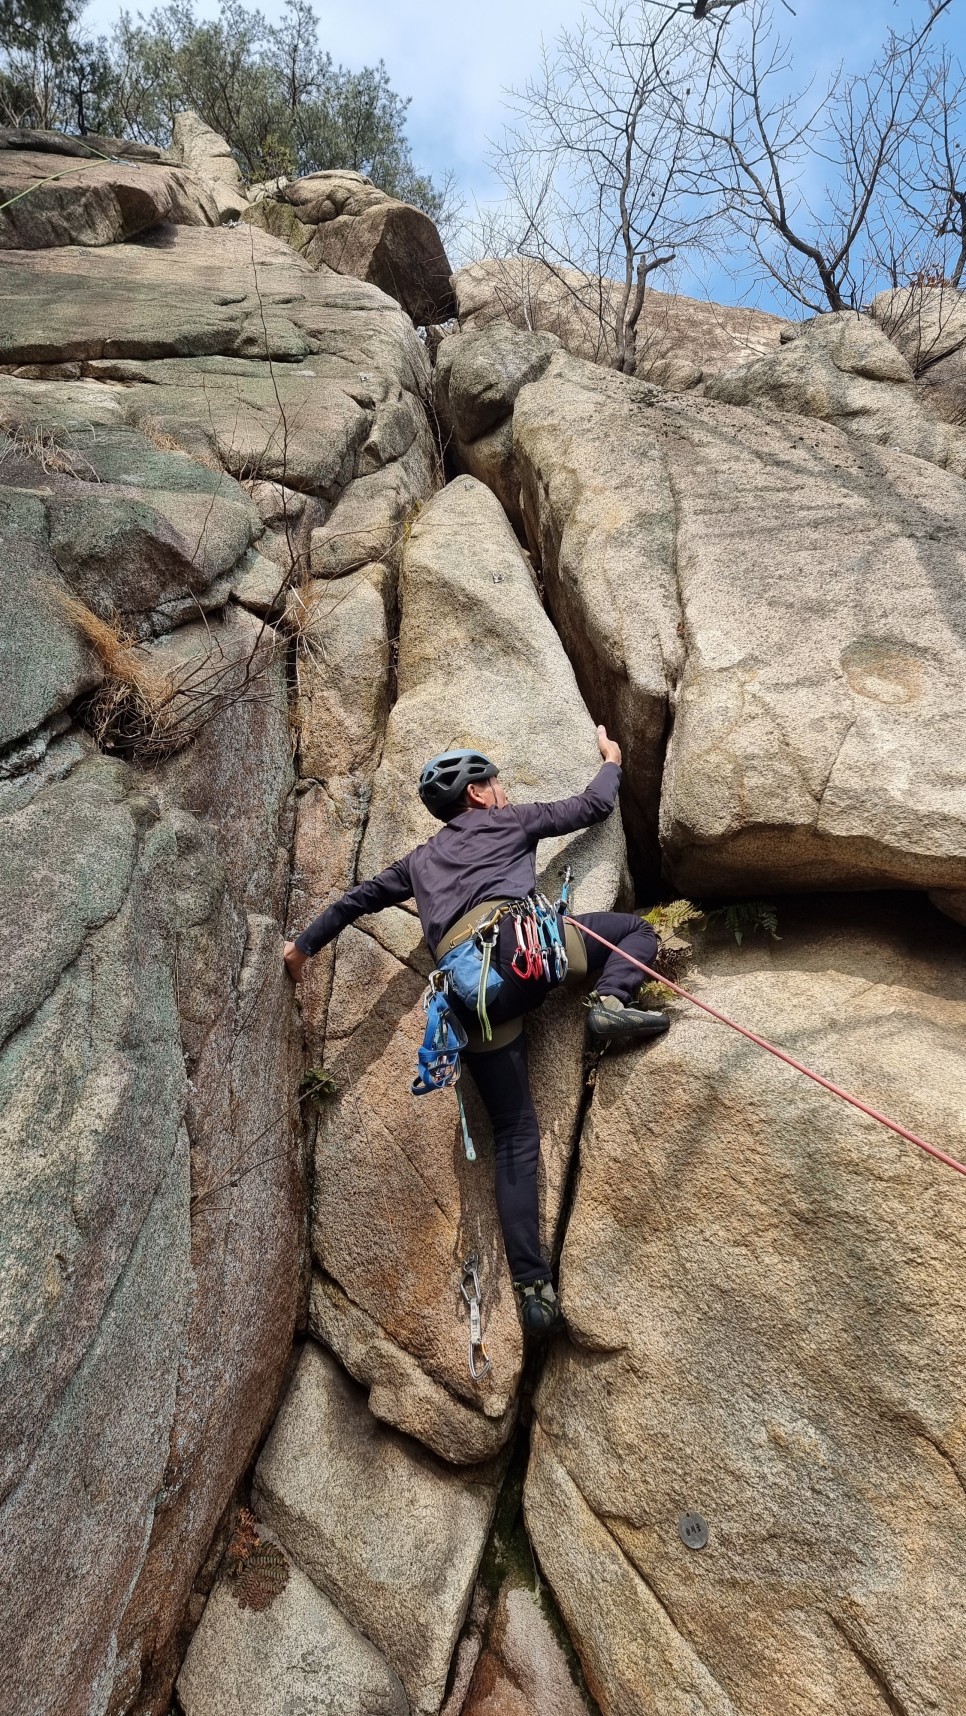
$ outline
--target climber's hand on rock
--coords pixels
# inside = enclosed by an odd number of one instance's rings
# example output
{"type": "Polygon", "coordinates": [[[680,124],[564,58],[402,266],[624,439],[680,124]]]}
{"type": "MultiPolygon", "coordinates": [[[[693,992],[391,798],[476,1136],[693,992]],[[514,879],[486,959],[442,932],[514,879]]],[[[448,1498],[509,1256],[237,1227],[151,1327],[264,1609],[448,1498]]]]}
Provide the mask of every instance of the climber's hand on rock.
{"type": "Polygon", "coordinates": [[[286,941],[284,949],[284,962],[293,981],[298,982],[305,964],[309,956],[298,948],[294,941],[286,941]]]}
{"type": "Polygon", "coordinates": [[[597,727],[597,736],[600,753],[603,760],[620,765],[622,761],[622,755],[619,745],[608,737],[606,729],[602,724],[597,727]]]}

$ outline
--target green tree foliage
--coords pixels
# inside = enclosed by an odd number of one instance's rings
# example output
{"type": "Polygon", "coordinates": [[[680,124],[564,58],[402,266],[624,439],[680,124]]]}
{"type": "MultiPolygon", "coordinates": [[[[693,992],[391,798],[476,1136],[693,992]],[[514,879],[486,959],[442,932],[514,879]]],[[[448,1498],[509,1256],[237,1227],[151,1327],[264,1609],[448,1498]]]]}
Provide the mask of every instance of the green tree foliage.
{"type": "Polygon", "coordinates": [[[384,189],[439,216],[447,194],[414,168],[405,132],[408,103],[393,90],[383,63],[354,72],[335,65],[320,45],[317,20],[308,0],[288,0],[277,24],[234,0],[224,0],[215,20],[198,21],[191,0],[174,0],[145,17],[122,13],[110,39],[86,39],[80,26],[84,0],[0,0],[0,123],[51,126],[82,134],[92,130],[167,146],[177,112],[191,108],[228,141],[248,181],[342,167],[364,172],[384,189]]]}

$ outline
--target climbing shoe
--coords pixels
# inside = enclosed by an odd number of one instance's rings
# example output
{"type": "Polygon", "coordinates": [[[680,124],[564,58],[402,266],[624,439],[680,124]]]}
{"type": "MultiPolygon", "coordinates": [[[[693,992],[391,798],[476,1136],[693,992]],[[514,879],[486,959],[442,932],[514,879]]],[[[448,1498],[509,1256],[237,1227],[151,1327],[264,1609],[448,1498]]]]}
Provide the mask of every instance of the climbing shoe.
{"type": "Polygon", "coordinates": [[[519,1303],[521,1319],[525,1333],[535,1340],[543,1340],[564,1327],[564,1320],[557,1296],[551,1281],[547,1279],[534,1282],[514,1282],[514,1289],[519,1303]]]}
{"type": "Polygon", "coordinates": [[[615,997],[591,995],[588,1025],[591,1036],[600,1043],[630,1044],[662,1034],[669,1028],[670,1019],[666,1011],[650,1010],[623,1004],[615,997]]]}

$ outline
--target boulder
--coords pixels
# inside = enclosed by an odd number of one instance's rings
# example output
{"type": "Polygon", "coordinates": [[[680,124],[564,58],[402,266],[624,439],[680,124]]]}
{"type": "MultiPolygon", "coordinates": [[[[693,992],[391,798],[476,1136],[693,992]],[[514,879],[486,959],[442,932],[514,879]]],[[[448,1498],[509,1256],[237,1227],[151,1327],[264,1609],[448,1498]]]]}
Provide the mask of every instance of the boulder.
{"type": "MultiPolygon", "coordinates": [[[[321,1276],[312,1298],[315,1327],[356,1377],[372,1388],[371,1409],[453,1461],[485,1459],[505,1442],[514,1421],[522,1355],[519,1329],[493,1201],[485,1120],[467,1080],[467,1097],[481,1161],[465,1162],[451,1093],[418,1102],[407,1095],[424,1023],[420,1002],[430,961],[412,912],[396,909],[366,920],[340,938],[326,1028],[325,1063],[339,1090],[319,1115],[313,1252],[321,1276]],[[480,1252],[486,1338],[495,1362],[482,1384],[473,1384],[466,1366],[466,1317],[459,1291],[459,1263],[470,1249],[480,1252]]],[[[359,877],[374,874],[436,829],[413,790],[420,766],[441,744],[441,719],[448,742],[479,746],[498,759],[511,797],[558,797],[583,789],[599,764],[593,726],[510,527],[497,503],[479,483],[462,477],[422,509],[406,541],[401,576],[398,693],[389,718],[357,868],[359,877]]],[[[545,1149],[544,1231],[550,1244],[558,1218],[581,1094],[582,1009],[561,995],[531,1021],[532,1076],[545,1149]]],[[[623,884],[623,840],[617,818],[597,828],[547,845],[539,858],[544,887],[556,892],[564,862],[574,864],[580,909],[607,909],[623,884]]]]}
{"type": "Polygon", "coordinates": [[[520,331],[508,322],[498,322],[476,336],[448,337],[439,344],[433,371],[434,402],[445,451],[452,461],[491,488],[515,525],[522,529],[520,506],[521,475],[513,455],[512,413],[520,388],[540,378],[560,344],[556,335],[520,331]]]}
{"type": "Polygon", "coordinates": [[[440,322],[456,314],[456,306],[450,283],[451,270],[434,223],[424,212],[386,194],[361,174],[340,169],[319,172],[294,181],[279,182],[274,190],[262,195],[246,214],[246,219],[294,245],[312,265],[370,282],[397,300],[418,325],[440,322]]]}
{"type": "Polygon", "coordinates": [[[247,205],[243,176],[226,140],[205,123],[197,113],[187,109],[175,115],[171,142],[165,154],[165,159],[187,168],[204,183],[217,208],[221,222],[238,221],[247,205]]]}
{"type": "Polygon", "coordinates": [[[883,445],[928,460],[961,476],[966,475],[966,431],[941,421],[923,404],[907,359],[873,320],[853,311],[814,317],[797,338],[782,345],[778,350],[716,377],[705,389],[705,396],[727,404],[766,407],[817,417],[883,445]]]}
{"type": "Polygon", "coordinates": [[[309,1342],[257,1468],[254,1491],[256,1509],[311,1581],[335,1602],[344,1617],[376,1646],[401,1678],[413,1711],[430,1716],[442,1705],[450,1659],[470,1597],[496,1501],[499,1474],[492,1467],[459,1473],[371,1417],[362,1393],[323,1350],[309,1342]]]}
{"type": "Polygon", "coordinates": [[[548,1620],[546,1601],[527,1586],[508,1580],[500,1590],[488,1628],[486,1644],[476,1666],[459,1716],[545,1716],[590,1716],[588,1704],[576,1683],[557,1629],[548,1620]]]}
{"type": "Polygon", "coordinates": [[[871,315],[908,361],[916,377],[918,394],[928,410],[941,420],[962,430],[966,421],[966,366],[963,355],[966,340],[966,293],[944,282],[885,291],[877,295],[871,306],[871,315]]]}
{"type": "MultiPolygon", "coordinates": [[[[518,256],[478,261],[456,272],[452,281],[461,331],[479,330],[504,320],[523,330],[554,334],[570,354],[607,367],[614,361],[616,324],[622,313],[623,287],[619,282],[518,256]]],[[[685,391],[752,356],[774,350],[787,323],[768,313],[649,290],[638,328],[634,374],[672,391],[685,391]]]]}
{"type": "Polygon", "coordinates": [[[229,1577],[220,1578],[211,1594],[177,1682],[178,1699],[185,1716],[236,1716],[241,1709],[251,1716],[345,1716],[409,1716],[409,1706],[400,1681],[377,1650],[345,1621],[335,1606],[297,1567],[290,1567],[287,1583],[262,1613],[241,1608],[229,1577]]]}
{"type": "Polygon", "coordinates": [[[708,400],[668,398],[636,382],[556,353],[540,378],[522,386],[512,411],[512,456],[522,483],[521,509],[550,605],[588,705],[619,736],[627,765],[622,801],[640,879],[655,880],[659,854],[675,888],[716,894],[802,887],[962,887],[965,853],[957,726],[966,666],[957,615],[962,587],[963,484],[955,475],[808,418],[753,413],[708,400]]]}
{"type": "MultiPolygon", "coordinates": [[[[557,1347],[540,1382],[525,1511],[535,1550],[555,1593],[602,1716],[704,1710],[725,1716],[792,1708],[814,1713],[957,1710],[965,1671],[966,1580],[958,1544],[966,1524],[963,1377],[955,1355],[966,1260],[957,1178],[946,1168],[708,1017],[680,1002],[669,1034],[639,1056],[605,1061],[581,1142],[581,1168],[561,1266],[563,1301],[576,1344],[557,1347]],[[685,1511],[700,1512],[709,1529],[706,1549],[686,1547],[679,1530],[685,1511]]],[[[775,940],[701,939],[689,985],[700,996],[959,1158],[966,1156],[961,1097],[966,995],[962,935],[919,902],[855,898],[783,904],[775,940]]]]}
{"type": "Polygon", "coordinates": [[[0,152],[0,213],[0,249],[18,251],[67,246],[103,246],[123,242],[165,222],[194,226],[216,225],[219,212],[206,184],[193,176],[156,162],[94,160],[65,167],[49,154],[32,150],[15,150],[8,147],[0,152]]]}

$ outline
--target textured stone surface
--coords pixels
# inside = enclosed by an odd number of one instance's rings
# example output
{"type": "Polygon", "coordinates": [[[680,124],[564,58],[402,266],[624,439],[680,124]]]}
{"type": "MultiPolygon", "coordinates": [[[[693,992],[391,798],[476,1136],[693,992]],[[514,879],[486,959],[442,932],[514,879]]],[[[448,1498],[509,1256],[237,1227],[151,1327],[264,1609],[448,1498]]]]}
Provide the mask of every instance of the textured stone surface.
{"type": "MultiPolygon", "coordinates": [[[[958,1711],[963,1679],[963,1381],[955,1353],[966,1266],[957,1179],[939,1165],[682,1002],[668,1036],[642,1055],[605,1063],[582,1142],[580,1176],[562,1263],[563,1300],[577,1344],[554,1352],[536,1397],[539,1426],[526,1496],[527,1523],[604,1716],[652,1711],[860,1713],[958,1711]],[[710,1546],[700,1555],[682,1545],[677,1524],[684,1509],[698,1509],[710,1524],[710,1546]]],[[[966,1151],[961,1099],[966,998],[960,933],[916,902],[849,900],[789,904],[779,912],[780,942],[704,943],[689,982],[696,992],[962,1159],[966,1151]]]]}
{"type": "Polygon", "coordinates": [[[118,1621],[143,1558],[168,1453],[180,1354],[190,1310],[188,1148],[182,1119],[186,1092],[168,935],[179,923],[179,903],[171,886],[174,836],[118,766],[95,762],[37,795],[25,808],[3,819],[8,1006],[2,1031],[4,1295],[3,1303],[4,1451],[0,1534],[5,1562],[16,1569],[16,1628],[9,1610],[4,1617],[7,1657],[0,1704],[5,1713],[81,1709],[87,1696],[109,1692],[118,1621]]]}
{"type": "Polygon", "coordinates": [[[388,195],[359,173],[332,169],[280,184],[255,202],[245,218],[293,244],[312,265],[368,281],[397,300],[418,325],[444,321],[455,314],[456,307],[450,283],[450,266],[432,220],[423,212],[388,195]]]}
{"type": "Polygon", "coordinates": [[[687,651],[679,685],[662,794],[661,835],[666,867],[683,892],[806,886],[961,886],[966,868],[962,717],[966,667],[963,625],[966,486],[951,474],[804,419],[793,424],[695,402],[690,411],[666,417],[666,453],[677,513],[676,565],[687,651]]]}
{"type": "MultiPolygon", "coordinates": [[[[3,508],[32,515],[30,552],[21,544],[18,559],[27,554],[31,578],[40,586],[44,563],[53,562],[54,580],[105,619],[118,619],[127,633],[147,637],[226,601],[228,578],[263,525],[253,500],[228,476],[167,450],[125,423],[124,407],[134,414],[133,392],[87,380],[50,383],[0,376],[0,441],[3,508]]],[[[17,604],[29,610],[36,602],[17,604]]]]}
{"type": "Polygon", "coordinates": [[[946,284],[939,286],[917,286],[882,292],[872,301],[871,314],[908,361],[918,379],[918,392],[923,402],[937,417],[961,430],[966,426],[966,371],[963,354],[966,331],[966,294],[946,284]]]}
{"type": "Polygon", "coordinates": [[[240,615],[225,626],[188,628],[156,648],[161,656],[215,668],[251,660],[250,695],[215,714],[197,742],[143,788],[133,770],[98,759],[37,791],[2,821],[10,1008],[3,1019],[5,1332],[6,1463],[0,1529],[31,1619],[21,1637],[15,1709],[25,1686],[36,1689],[37,1711],[125,1708],[140,1686],[141,1710],[164,1708],[177,1660],[177,1630],[192,1579],[235,1482],[266,1426],[285,1370],[300,1283],[304,1183],[292,1127],[286,986],[279,959],[284,813],[290,777],[284,676],[250,618],[240,615]],[[97,1499],[77,1515],[78,1485],[97,1499]]]}
{"type": "Polygon", "coordinates": [[[317,273],[281,241],[250,227],[204,230],[178,227],[151,234],[136,243],[93,249],[70,247],[42,252],[0,251],[0,362],[27,365],[91,360],[220,356],[295,361],[311,356],[333,360],[321,369],[359,387],[359,371],[386,373],[414,392],[426,385],[426,355],[409,322],[393,299],[362,282],[317,273]]]}
{"type": "Polygon", "coordinates": [[[658,870],[657,821],[671,689],[680,670],[684,649],[676,572],[676,518],[653,391],[645,385],[559,355],[540,381],[521,390],[513,416],[513,452],[522,481],[522,506],[528,538],[541,565],[549,605],[591,714],[619,738],[625,758],[621,804],[637,872],[658,870]]]}
{"type": "Polygon", "coordinates": [[[715,893],[771,888],[901,885],[958,888],[966,857],[959,723],[966,664],[962,642],[962,531],[966,490],[955,475],[812,420],[746,411],[705,400],[665,398],[636,383],[557,354],[541,378],[521,388],[513,412],[513,456],[522,479],[522,510],[555,618],[588,705],[620,737],[627,765],[622,801],[639,875],[657,871],[657,805],[663,867],[679,890],[715,893]]]}
{"type": "Polygon", "coordinates": [[[9,204],[0,210],[0,250],[30,250],[69,245],[104,246],[132,238],[164,222],[209,227],[219,218],[215,202],[204,182],[172,167],[146,162],[64,162],[40,152],[7,149],[0,151],[0,202],[9,204]]]}
{"type": "MultiPolygon", "coordinates": [[[[623,288],[616,282],[518,257],[478,261],[458,271],[452,279],[461,330],[480,329],[505,319],[519,328],[557,335],[565,349],[580,358],[606,365],[613,360],[614,334],[623,288]]],[[[636,375],[672,390],[682,392],[756,354],[775,349],[786,323],[771,314],[652,290],[647,293],[638,331],[636,375]]]]}
{"type": "Polygon", "coordinates": [[[196,112],[188,110],[175,114],[171,141],[165,158],[189,168],[204,184],[217,209],[220,221],[238,220],[247,204],[242,174],[226,140],[205,123],[196,112]]]}
{"type": "Polygon", "coordinates": [[[925,459],[962,476],[966,473],[966,432],[936,419],[918,394],[910,364],[874,320],[852,312],[818,316],[806,325],[799,337],[769,354],[716,377],[705,389],[706,397],[729,404],[765,407],[776,406],[781,410],[821,418],[849,432],[865,436],[885,446],[925,459]]]}
{"type": "Polygon", "coordinates": [[[95,657],[66,618],[60,599],[65,593],[50,549],[45,508],[39,496],[0,488],[0,555],[4,567],[0,586],[0,747],[5,749],[16,744],[99,680],[100,670],[95,657]]]}
{"type": "Polygon", "coordinates": [[[400,1675],[414,1711],[432,1713],[442,1704],[450,1657],[467,1607],[496,1499],[498,1477],[490,1467],[458,1473],[371,1417],[362,1394],[330,1356],[310,1343],[303,1352],[298,1371],[260,1460],[255,1479],[256,1507],[298,1564],[337,1605],[344,1616],[373,1642],[400,1675]]]}
{"type": "Polygon", "coordinates": [[[492,489],[515,524],[520,522],[520,475],[513,453],[512,412],[521,387],[540,378],[560,343],[555,335],[524,332],[503,321],[478,334],[442,340],[434,364],[434,402],[448,457],[492,489]]]}
{"type": "Polygon", "coordinates": [[[297,1567],[292,1567],[287,1584],[265,1613],[240,1609],[229,1578],[222,1578],[214,1588],[176,1685],[184,1716],[236,1716],[243,1709],[247,1716],[409,1716],[409,1706],[400,1681],[373,1646],[344,1620],[337,1609],[297,1567]]]}
{"type": "Polygon", "coordinates": [[[501,1589],[488,1627],[486,1646],[476,1666],[460,1716],[552,1716],[588,1716],[588,1706],[573,1677],[558,1635],[551,1625],[540,1599],[529,1587],[508,1581],[501,1589]]]}
{"type": "MultiPolygon", "coordinates": [[[[481,1160],[471,1165],[464,1160],[451,1093],[416,1102],[407,1094],[424,1025],[419,1003],[429,965],[411,912],[393,910],[344,935],[339,944],[324,1058],[339,1087],[339,1099],[324,1105],[319,1118],[313,1246],[317,1265],[340,1292],[325,1288],[323,1334],[354,1374],[374,1388],[371,1408],[453,1460],[481,1459],[507,1439],[522,1358],[519,1328],[495,1212],[487,1128],[468,1079],[466,1095],[481,1160]],[[458,1289],[458,1265],[470,1249],[481,1253],[486,1334],[495,1362],[484,1383],[474,1386],[466,1368],[466,1317],[458,1289]]],[[[498,760],[511,797],[561,797],[583,788],[599,766],[594,730],[518,545],[496,501],[472,478],[460,478],[422,510],[406,543],[400,587],[401,624],[397,698],[390,714],[357,874],[372,875],[436,830],[413,790],[420,766],[443,742],[477,745],[498,760]],[[453,695],[453,662],[460,662],[458,702],[453,695]]],[[[529,1026],[534,1092],[544,1137],[543,1225],[548,1244],[557,1220],[580,1099],[583,1014],[575,998],[557,997],[529,1026]]],[[[581,909],[611,906],[623,875],[623,836],[617,820],[542,848],[538,864],[547,888],[556,889],[564,862],[573,862],[581,909]]]]}

